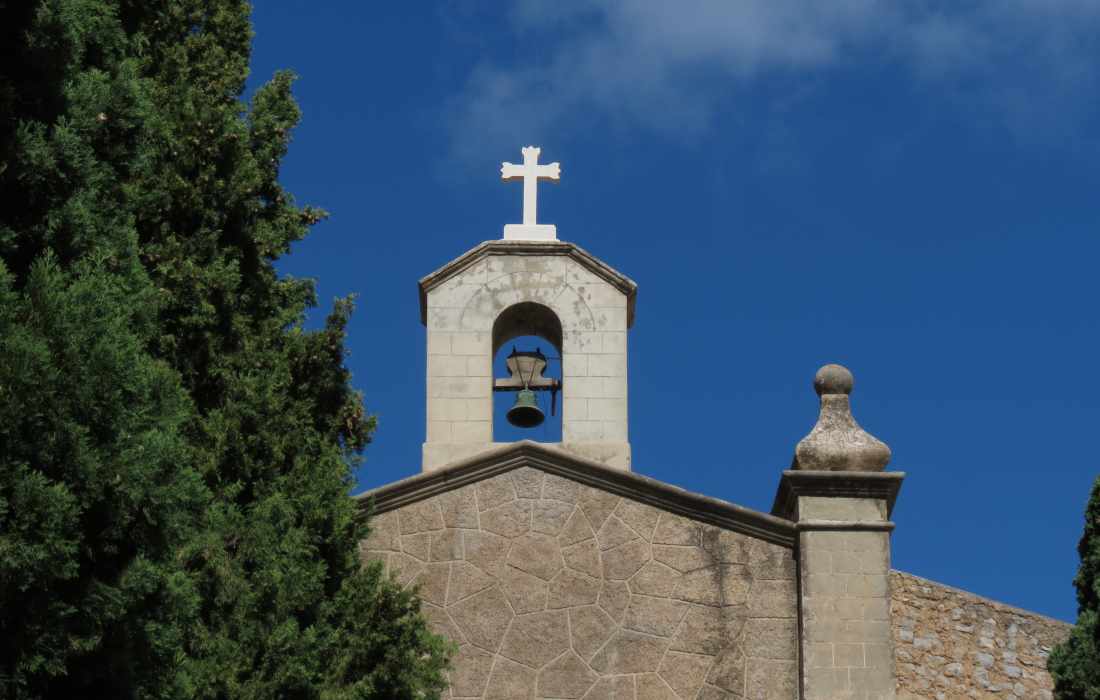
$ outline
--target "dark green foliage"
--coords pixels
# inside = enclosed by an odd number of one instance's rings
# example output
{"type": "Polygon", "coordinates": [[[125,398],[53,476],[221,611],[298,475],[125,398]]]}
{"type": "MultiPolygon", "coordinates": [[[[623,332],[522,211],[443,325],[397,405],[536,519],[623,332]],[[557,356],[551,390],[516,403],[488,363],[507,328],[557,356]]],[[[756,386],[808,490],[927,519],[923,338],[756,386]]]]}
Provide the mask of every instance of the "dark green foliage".
{"type": "Polygon", "coordinates": [[[338,301],[322,331],[306,332],[301,324],[316,298],[311,282],[279,277],[273,263],[325,213],[296,205],[278,183],[278,168],[299,115],[288,74],[279,74],[242,106],[251,37],[248,5],[237,0],[155,2],[91,0],[44,0],[0,6],[0,198],[10,204],[0,211],[0,441],[0,604],[0,684],[13,697],[389,698],[435,697],[442,685],[444,642],[429,633],[415,597],[400,590],[376,569],[361,570],[356,545],[365,532],[349,494],[351,469],[374,429],[343,363],[350,300],[338,301]]]}
{"type": "Polygon", "coordinates": [[[1078,620],[1068,640],[1054,649],[1049,659],[1048,666],[1055,680],[1055,696],[1060,699],[1077,700],[1100,700],[1100,478],[1096,478],[1086,510],[1084,532],[1078,546],[1081,564],[1074,582],[1077,591],[1078,607],[1078,620]]]}
{"type": "Polygon", "coordinates": [[[13,292],[11,275],[0,268],[0,459],[0,594],[3,606],[0,644],[6,693],[10,697],[171,695],[176,687],[175,659],[184,651],[184,626],[194,619],[199,603],[191,578],[176,561],[177,549],[194,534],[193,526],[208,500],[198,472],[188,466],[188,450],[180,432],[189,408],[175,372],[143,350],[149,327],[134,310],[146,306],[126,275],[112,274],[95,258],[76,264],[72,273],[64,273],[49,255],[32,265],[22,292],[13,292]]]}

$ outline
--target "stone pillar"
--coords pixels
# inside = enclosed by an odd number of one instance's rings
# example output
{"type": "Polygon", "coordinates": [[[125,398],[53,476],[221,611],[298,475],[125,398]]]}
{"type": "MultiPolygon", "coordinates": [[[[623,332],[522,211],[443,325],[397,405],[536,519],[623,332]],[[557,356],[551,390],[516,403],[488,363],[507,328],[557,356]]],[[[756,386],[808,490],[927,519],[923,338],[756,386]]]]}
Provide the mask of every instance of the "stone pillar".
{"type": "Polygon", "coordinates": [[[853,385],[850,372],[834,364],[820,370],[814,382],[822,403],[820,421],[798,446],[792,470],[784,471],[772,513],[798,522],[799,541],[800,686],[804,700],[830,699],[894,699],[896,685],[889,605],[890,533],[894,525],[889,519],[904,473],[883,471],[891,455],[888,447],[862,430],[850,415],[849,394],[853,385]]]}

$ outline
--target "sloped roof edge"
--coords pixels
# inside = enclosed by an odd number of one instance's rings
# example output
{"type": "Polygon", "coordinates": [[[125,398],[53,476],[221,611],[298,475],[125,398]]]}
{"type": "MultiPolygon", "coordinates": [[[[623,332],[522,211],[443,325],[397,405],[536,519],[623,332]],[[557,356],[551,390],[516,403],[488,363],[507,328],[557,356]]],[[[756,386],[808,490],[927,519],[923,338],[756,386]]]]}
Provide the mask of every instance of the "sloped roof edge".
{"type": "Polygon", "coordinates": [[[418,282],[420,303],[421,322],[427,324],[427,292],[489,255],[561,255],[569,257],[623,293],[627,298],[627,327],[633,326],[637,286],[635,282],[575,244],[564,241],[532,241],[490,240],[482,243],[422,278],[418,282]]]}
{"type": "Polygon", "coordinates": [[[544,444],[521,440],[458,462],[440,470],[417,475],[356,495],[362,513],[366,513],[373,506],[373,513],[383,513],[526,465],[671,512],[790,548],[795,546],[797,529],[793,522],[718,499],[691,492],[639,474],[611,469],[601,464],[544,444]]]}

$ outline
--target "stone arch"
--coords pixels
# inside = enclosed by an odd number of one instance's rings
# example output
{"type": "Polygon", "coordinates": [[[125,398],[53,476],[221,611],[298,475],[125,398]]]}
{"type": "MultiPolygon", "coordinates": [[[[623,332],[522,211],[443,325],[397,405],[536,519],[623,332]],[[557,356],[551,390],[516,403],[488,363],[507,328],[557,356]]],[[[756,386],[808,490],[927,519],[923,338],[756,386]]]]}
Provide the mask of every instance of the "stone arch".
{"type": "Polygon", "coordinates": [[[459,329],[466,331],[485,332],[491,330],[483,327],[484,319],[491,318],[495,321],[508,308],[524,302],[532,302],[548,308],[556,315],[564,335],[577,330],[593,330],[596,324],[595,315],[582,296],[570,284],[563,282],[559,274],[523,271],[503,274],[480,285],[463,306],[458,323],[459,329]]]}
{"type": "Polygon", "coordinates": [[[531,335],[541,337],[551,344],[560,354],[562,349],[563,329],[558,315],[549,307],[539,303],[526,301],[517,303],[507,308],[496,317],[492,330],[492,353],[494,358],[504,344],[520,336],[531,335]]]}

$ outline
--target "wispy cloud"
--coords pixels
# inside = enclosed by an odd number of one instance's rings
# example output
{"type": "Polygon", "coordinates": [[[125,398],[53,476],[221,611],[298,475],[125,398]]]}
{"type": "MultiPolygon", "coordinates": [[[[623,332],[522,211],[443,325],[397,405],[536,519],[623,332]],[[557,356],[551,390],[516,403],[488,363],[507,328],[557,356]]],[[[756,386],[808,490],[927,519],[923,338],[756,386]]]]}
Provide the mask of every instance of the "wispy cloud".
{"type": "Polygon", "coordinates": [[[694,0],[520,0],[511,7],[509,27],[518,50],[512,60],[487,60],[474,69],[454,103],[456,156],[481,151],[487,145],[510,146],[547,132],[581,128],[595,119],[695,139],[712,128],[716,111],[749,85],[766,79],[821,75],[870,62],[897,67],[907,79],[930,85],[943,97],[986,110],[1020,132],[1048,127],[1052,112],[1068,123],[1094,111],[1100,76],[1100,0],[1090,0],[694,0]]]}

